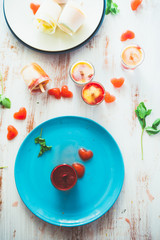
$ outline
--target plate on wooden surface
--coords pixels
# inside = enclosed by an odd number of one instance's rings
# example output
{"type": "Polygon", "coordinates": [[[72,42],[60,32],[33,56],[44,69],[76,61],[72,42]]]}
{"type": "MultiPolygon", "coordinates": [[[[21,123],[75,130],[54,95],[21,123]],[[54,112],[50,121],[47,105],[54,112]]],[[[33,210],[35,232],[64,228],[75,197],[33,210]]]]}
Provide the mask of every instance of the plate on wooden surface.
{"type": "Polygon", "coordinates": [[[27,46],[40,51],[51,53],[57,53],[66,52],[75,49],[84,45],[96,34],[100,27],[103,21],[105,14],[106,0],[95,0],[97,1],[89,0],[83,0],[83,8],[86,14],[85,22],[81,28],[72,36],[70,36],[65,33],[58,28],[57,28],[55,33],[53,35],[49,35],[44,33],[39,32],[36,28],[33,22],[34,16],[30,8],[30,1],[24,0],[4,0],[4,4],[3,6],[5,19],[10,29],[15,36],[27,46]]]}
{"type": "Polygon", "coordinates": [[[15,165],[15,180],[18,191],[21,198],[24,203],[36,216],[49,223],[60,226],[70,227],[83,225],[93,221],[100,217],[110,209],[118,197],[122,188],[124,177],[124,165],[121,153],[118,146],[113,138],[108,131],[97,123],[89,119],[80,117],[68,116],[51,119],[41,124],[32,131],[26,138],[22,144],[17,155],[15,165]],[[51,173],[54,167],[63,163],[71,164],[76,161],[85,165],[85,173],[82,179],[79,179],[73,189],[65,192],[57,190],[52,184],[50,178],[51,173]],[[52,145],[52,150],[45,153],[41,157],[37,157],[39,152],[39,145],[34,143],[34,139],[39,135],[43,128],[42,137],[46,139],[47,145],[52,145]],[[80,159],[78,152],[80,146],[93,151],[93,158],[85,162],[80,159]]]}

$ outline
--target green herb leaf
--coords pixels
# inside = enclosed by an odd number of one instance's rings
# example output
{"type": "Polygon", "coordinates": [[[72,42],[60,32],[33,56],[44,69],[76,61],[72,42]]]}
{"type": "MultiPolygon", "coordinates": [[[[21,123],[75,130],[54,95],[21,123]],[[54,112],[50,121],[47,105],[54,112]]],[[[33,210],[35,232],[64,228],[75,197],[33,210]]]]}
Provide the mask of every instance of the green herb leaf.
{"type": "Polygon", "coordinates": [[[107,0],[107,7],[105,13],[107,15],[110,13],[114,15],[118,13],[119,13],[118,5],[117,4],[112,1],[114,0],[107,0]]]}
{"type": "Polygon", "coordinates": [[[112,2],[110,11],[111,11],[112,14],[115,15],[119,13],[121,11],[118,9],[118,5],[117,4],[112,2]]]}
{"type": "Polygon", "coordinates": [[[145,129],[148,134],[150,135],[154,135],[160,132],[160,130],[156,129],[152,127],[146,127],[145,129]]]}
{"type": "Polygon", "coordinates": [[[159,118],[157,119],[156,119],[152,125],[152,128],[157,129],[158,125],[159,127],[160,122],[160,118],[159,118]]]}
{"type": "Polygon", "coordinates": [[[107,5],[105,13],[107,15],[110,13],[111,5],[112,0],[107,0],[107,5]]]}
{"type": "Polygon", "coordinates": [[[148,111],[144,103],[145,102],[141,102],[138,106],[136,110],[135,111],[135,112],[137,116],[139,121],[142,128],[141,139],[141,147],[142,159],[143,161],[143,136],[144,130],[146,126],[146,122],[145,118],[149,115],[150,115],[152,110],[150,108],[148,111]]]}
{"type": "Polygon", "coordinates": [[[138,114],[139,114],[136,109],[135,111],[139,121],[142,128],[143,130],[145,128],[146,124],[146,123],[145,119],[141,119],[138,114]]]}
{"type": "Polygon", "coordinates": [[[11,103],[10,99],[5,97],[4,95],[4,91],[3,80],[1,73],[0,74],[1,87],[2,89],[2,94],[0,94],[0,105],[4,106],[6,108],[11,108],[11,103]]]}
{"type": "Polygon", "coordinates": [[[0,94],[0,105],[2,101],[2,94],[0,94]]]}
{"type": "Polygon", "coordinates": [[[157,129],[158,125],[159,127],[160,122],[160,118],[159,118],[157,119],[156,119],[152,125],[152,127],[150,127],[150,126],[145,128],[146,132],[150,135],[154,135],[160,132],[160,129],[157,129]]]}
{"type": "Polygon", "coordinates": [[[11,108],[11,102],[9,98],[4,97],[1,102],[1,106],[2,105],[6,108],[11,108]]]}
{"type": "Polygon", "coordinates": [[[150,115],[152,110],[151,109],[147,110],[145,105],[144,102],[141,102],[138,106],[136,110],[135,111],[137,116],[143,130],[145,128],[146,124],[145,118],[149,115],[150,115]]]}
{"type": "Polygon", "coordinates": [[[39,137],[35,138],[35,140],[34,140],[36,144],[40,144],[40,151],[38,155],[38,157],[42,156],[43,153],[50,150],[52,147],[53,146],[47,146],[46,143],[45,139],[41,138],[42,134],[42,130],[41,128],[41,132],[39,137]]]}
{"type": "Polygon", "coordinates": [[[38,144],[39,142],[39,137],[35,138],[35,143],[38,144]]]}

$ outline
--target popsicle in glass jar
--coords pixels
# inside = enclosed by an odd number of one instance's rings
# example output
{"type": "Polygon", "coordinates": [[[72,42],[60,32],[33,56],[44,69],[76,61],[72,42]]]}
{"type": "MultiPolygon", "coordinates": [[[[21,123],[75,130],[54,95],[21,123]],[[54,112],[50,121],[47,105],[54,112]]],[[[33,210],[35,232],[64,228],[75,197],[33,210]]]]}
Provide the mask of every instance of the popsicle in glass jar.
{"type": "Polygon", "coordinates": [[[97,82],[91,82],[87,84],[83,87],[81,95],[84,102],[88,104],[94,106],[92,105],[97,105],[101,103],[104,99],[105,94],[105,90],[103,86],[99,83],[97,82]]]}
{"type": "Polygon", "coordinates": [[[70,72],[70,76],[73,82],[78,86],[83,86],[88,83],[91,82],[95,74],[94,68],[91,63],[90,63],[86,61],[79,61],[77,62],[72,65],[69,74],[70,72]]]}
{"type": "Polygon", "coordinates": [[[54,187],[59,190],[64,191],[66,191],[72,189],[75,185],[77,181],[77,174],[75,170],[71,165],[66,164],[62,164],[57,166],[56,166],[51,173],[51,181],[54,187]]]}
{"type": "Polygon", "coordinates": [[[140,46],[136,45],[130,45],[126,47],[122,50],[121,55],[121,64],[124,69],[133,70],[137,68],[139,66],[140,66],[144,59],[144,52],[142,48],[140,46]]]}

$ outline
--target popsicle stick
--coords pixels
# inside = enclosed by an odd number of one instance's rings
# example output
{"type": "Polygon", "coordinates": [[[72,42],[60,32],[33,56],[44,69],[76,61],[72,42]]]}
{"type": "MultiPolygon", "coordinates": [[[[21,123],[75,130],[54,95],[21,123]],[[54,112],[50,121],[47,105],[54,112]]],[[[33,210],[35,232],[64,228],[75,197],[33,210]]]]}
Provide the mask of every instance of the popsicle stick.
{"type": "Polygon", "coordinates": [[[39,84],[39,89],[40,87],[41,92],[45,92],[45,90],[42,84],[39,84]]]}

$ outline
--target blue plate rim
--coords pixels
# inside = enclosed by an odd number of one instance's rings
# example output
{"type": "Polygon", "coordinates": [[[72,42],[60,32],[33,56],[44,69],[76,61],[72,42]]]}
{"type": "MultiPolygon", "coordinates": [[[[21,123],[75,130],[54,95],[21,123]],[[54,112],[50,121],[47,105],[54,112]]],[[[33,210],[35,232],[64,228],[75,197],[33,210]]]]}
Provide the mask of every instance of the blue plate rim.
{"type": "Polygon", "coordinates": [[[16,35],[10,26],[7,19],[5,11],[5,0],[3,0],[3,10],[4,18],[8,27],[13,35],[25,46],[35,51],[48,54],[61,54],[73,51],[77,49],[78,49],[86,44],[96,35],[100,28],[104,20],[106,7],[106,0],[104,0],[104,6],[101,18],[97,27],[93,33],[85,40],[81,43],[76,46],[65,50],[57,51],[51,51],[43,50],[36,48],[35,48],[31,46],[26,43],[16,35]]]}
{"type": "Polygon", "coordinates": [[[41,123],[32,130],[25,138],[21,144],[16,156],[14,168],[14,178],[16,187],[19,195],[21,199],[24,204],[35,216],[48,223],[52,225],[54,225],[62,227],[76,227],[85,225],[97,220],[98,219],[104,215],[105,213],[109,211],[114,204],[118,198],[122,189],[124,181],[125,174],[125,170],[123,158],[121,151],[117,143],[110,133],[101,125],[95,121],[91,119],[84,117],[78,116],[74,116],[70,115],[72,116],[62,116],[53,118],[45,121],[41,123]],[[25,143],[32,133],[34,131],[43,125],[54,120],[60,119],[64,119],[62,118],[72,118],[76,119],[76,118],[91,122],[97,125],[107,133],[111,138],[114,142],[119,151],[120,157],[121,155],[122,167],[122,176],[123,180],[120,187],[116,197],[114,201],[110,204],[110,206],[99,214],[95,216],[88,220],[81,222],[69,223],[65,223],[59,222],[59,223],[51,221],[50,221],[39,214],[32,211],[32,210],[28,205],[22,198],[18,187],[16,181],[16,167],[17,157],[22,147],[25,143]]]}

